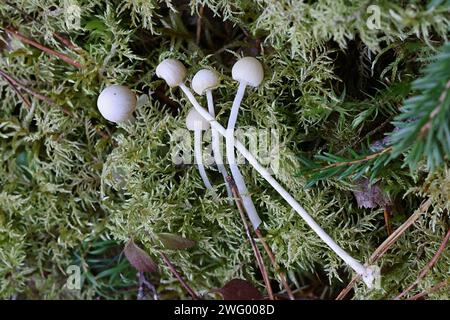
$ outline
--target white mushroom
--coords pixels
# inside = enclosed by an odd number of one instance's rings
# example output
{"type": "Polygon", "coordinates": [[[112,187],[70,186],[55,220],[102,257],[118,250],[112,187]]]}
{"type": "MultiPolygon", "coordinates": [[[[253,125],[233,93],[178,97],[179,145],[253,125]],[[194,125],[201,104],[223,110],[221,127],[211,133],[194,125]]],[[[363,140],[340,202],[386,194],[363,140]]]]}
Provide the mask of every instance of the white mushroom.
{"type": "MultiPolygon", "coordinates": [[[[218,86],[220,82],[218,77],[216,73],[208,69],[202,69],[196,73],[192,80],[191,84],[194,91],[199,95],[206,94],[207,98],[208,110],[211,116],[215,118],[215,112],[213,98],[212,94],[212,90],[218,86]]],[[[221,139],[219,134],[216,129],[212,129],[212,146],[213,156],[218,169],[221,173],[224,179],[227,192],[229,198],[232,198],[232,194],[231,189],[226,179],[228,175],[228,173],[223,162],[221,151],[220,141],[221,139]]]]}
{"type": "Polygon", "coordinates": [[[262,82],[263,76],[263,69],[261,63],[253,57],[245,57],[236,62],[232,69],[232,77],[239,82],[238,90],[235,98],[232,107],[227,127],[226,138],[226,154],[232,175],[242,199],[243,204],[255,229],[257,229],[261,222],[242,175],[236,162],[235,153],[235,141],[234,134],[239,108],[245,92],[245,87],[249,85],[256,87],[262,82]]]}
{"type": "Polygon", "coordinates": [[[201,177],[207,189],[211,191],[215,194],[215,192],[208,178],[203,164],[202,153],[202,131],[208,130],[210,127],[209,123],[193,108],[189,112],[186,118],[186,125],[189,130],[194,131],[194,153],[198,169],[201,177]]]}
{"type": "Polygon", "coordinates": [[[156,75],[161,78],[165,80],[170,87],[174,87],[178,86],[183,83],[186,77],[187,72],[185,67],[179,60],[171,59],[165,59],[157,66],[156,71],[156,75]]]}
{"type": "Polygon", "coordinates": [[[252,57],[245,57],[240,59],[233,65],[232,72],[232,78],[245,86],[248,85],[254,87],[258,87],[261,83],[263,79],[264,75],[263,68],[261,64],[256,58],[252,57]]]}
{"type": "MultiPolygon", "coordinates": [[[[284,189],[244,146],[240,141],[235,140],[236,149],[244,156],[254,168],[288,203],[304,220],[311,228],[330,248],[333,251],[360,276],[369,288],[373,287],[374,277],[374,270],[372,266],[365,267],[358,261],[352,257],[335,242],[317,223],[292,196],[284,189]]],[[[218,131],[221,135],[226,136],[227,130],[209,114],[207,110],[202,107],[195,98],[193,94],[185,84],[182,82],[178,85],[188,99],[201,116],[210,123],[211,127],[218,131]]]]}
{"type": "Polygon", "coordinates": [[[103,117],[108,120],[117,123],[135,119],[132,115],[136,107],[136,103],[137,101],[135,93],[125,86],[119,85],[112,85],[105,88],[100,94],[97,101],[97,105],[100,112],[103,117]]]}

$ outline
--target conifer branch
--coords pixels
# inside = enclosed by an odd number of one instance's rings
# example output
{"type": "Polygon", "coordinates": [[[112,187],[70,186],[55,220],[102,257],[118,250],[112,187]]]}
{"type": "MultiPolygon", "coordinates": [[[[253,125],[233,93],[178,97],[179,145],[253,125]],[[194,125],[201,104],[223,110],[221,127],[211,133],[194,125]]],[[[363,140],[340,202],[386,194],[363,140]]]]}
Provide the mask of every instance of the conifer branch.
{"type": "Polygon", "coordinates": [[[305,168],[302,172],[310,178],[309,185],[314,185],[317,181],[335,177],[342,179],[350,176],[358,178],[362,175],[370,175],[371,180],[375,179],[380,171],[401,155],[405,155],[405,162],[411,169],[415,169],[420,161],[426,157],[428,167],[431,171],[449,159],[450,151],[450,94],[450,75],[448,71],[450,67],[450,42],[443,45],[440,53],[434,57],[434,61],[424,69],[424,75],[412,83],[412,89],[417,92],[416,96],[405,100],[400,114],[396,116],[392,124],[398,129],[393,131],[389,137],[387,146],[380,151],[366,155],[360,155],[350,149],[350,153],[354,158],[350,159],[328,153],[314,157],[322,162],[314,163],[304,159],[305,168]]]}
{"type": "Polygon", "coordinates": [[[82,69],[82,65],[77,61],[64,54],[47,47],[36,41],[27,37],[19,32],[18,30],[12,27],[7,27],[6,26],[5,31],[11,35],[17,38],[24,43],[28,44],[36,48],[41,50],[46,53],[57,57],[67,63],[79,69],[82,69]]]}
{"type": "Polygon", "coordinates": [[[415,169],[420,161],[425,158],[427,161],[427,166],[431,171],[445,162],[450,154],[450,96],[448,92],[450,89],[450,74],[448,71],[450,67],[450,41],[441,48],[440,53],[435,56],[432,63],[425,67],[423,76],[412,83],[412,89],[418,93],[415,96],[406,100],[401,110],[401,114],[396,117],[393,124],[400,129],[392,134],[391,139],[391,143],[394,147],[391,157],[395,158],[402,154],[405,154],[405,161],[411,169],[415,169]]]}

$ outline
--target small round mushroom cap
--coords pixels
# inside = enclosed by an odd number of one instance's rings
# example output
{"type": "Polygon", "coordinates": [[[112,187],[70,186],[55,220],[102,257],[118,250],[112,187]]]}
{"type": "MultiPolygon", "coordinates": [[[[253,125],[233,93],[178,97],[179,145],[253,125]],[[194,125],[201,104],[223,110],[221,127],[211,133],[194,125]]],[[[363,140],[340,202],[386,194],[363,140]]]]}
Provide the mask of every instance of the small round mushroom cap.
{"type": "Polygon", "coordinates": [[[105,88],[100,94],[97,101],[97,106],[102,116],[106,119],[113,122],[118,123],[131,119],[133,117],[132,114],[135,110],[137,101],[135,93],[125,86],[119,85],[112,85],[105,88]]]}
{"type": "Polygon", "coordinates": [[[206,121],[193,107],[189,112],[186,118],[186,126],[189,130],[193,131],[197,130],[201,130],[203,131],[209,129],[210,126],[208,121],[206,121]]]}
{"type": "Polygon", "coordinates": [[[263,79],[264,75],[262,64],[255,58],[251,57],[244,57],[236,62],[233,66],[232,71],[232,78],[239,82],[244,82],[251,86],[256,87],[260,85],[263,79]]]}
{"type": "Polygon", "coordinates": [[[175,87],[183,83],[187,75],[187,71],[185,67],[179,60],[173,59],[165,59],[157,66],[156,71],[156,75],[160,78],[164,79],[170,87],[175,87]]]}
{"type": "Polygon", "coordinates": [[[199,95],[203,95],[208,90],[213,89],[219,86],[220,81],[217,75],[214,71],[207,69],[202,69],[196,73],[192,80],[192,89],[199,95]]]}

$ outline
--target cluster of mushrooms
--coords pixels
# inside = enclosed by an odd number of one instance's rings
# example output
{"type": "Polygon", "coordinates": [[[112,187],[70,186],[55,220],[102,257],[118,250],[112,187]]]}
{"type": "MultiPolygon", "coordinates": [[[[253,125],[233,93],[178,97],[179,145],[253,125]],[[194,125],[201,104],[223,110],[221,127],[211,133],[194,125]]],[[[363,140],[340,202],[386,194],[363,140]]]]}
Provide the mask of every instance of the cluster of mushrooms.
{"type": "MultiPolygon", "coordinates": [[[[199,95],[206,95],[208,110],[202,107],[185,83],[187,72],[185,67],[180,61],[173,59],[165,59],[156,67],[156,75],[164,80],[171,87],[179,87],[193,106],[186,118],[186,125],[188,129],[194,131],[194,153],[200,175],[206,187],[215,195],[214,189],[209,180],[202,161],[201,143],[201,131],[211,128],[212,146],[213,157],[218,169],[224,178],[229,198],[232,198],[231,190],[226,180],[228,173],[222,158],[220,144],[220,135],[224,136],[226,141],[226,156],[230,171],[242,199],[243,205],[254,228],[258,228],[261,222],[242,175],[236,162],[235,148],[254,168],[288,203],[305,221],[322,240],[332,250],[361,277],[369,288],[373,287],[375,276],[375,268],[371,266],[365,266],[352,257],[335,242],[315,221],[304,209],[272,176],[245,147],[239,140],[235,139],[234,133],[240,105],[244,96],[246,87],[258,87],[263,80],[264,74],[262,65],[258,60],[252,57],[245,57],[238,60],[232,68],[232,78],[239,83],[236,95],[232,107],[226,129],[216,119],[212,91],[219,86],[219,79],[216,72],[206,69],[199,70],[192,79],[191,86],[195,93],[199,95]]],[[[105,88],[98,97],[97,106],[103,117],[110,121],[117,123],[129,121],[134,121],[133,113],[137,103],[136,95],[128,87],[120,85],[113,85],[105,88]]]]}

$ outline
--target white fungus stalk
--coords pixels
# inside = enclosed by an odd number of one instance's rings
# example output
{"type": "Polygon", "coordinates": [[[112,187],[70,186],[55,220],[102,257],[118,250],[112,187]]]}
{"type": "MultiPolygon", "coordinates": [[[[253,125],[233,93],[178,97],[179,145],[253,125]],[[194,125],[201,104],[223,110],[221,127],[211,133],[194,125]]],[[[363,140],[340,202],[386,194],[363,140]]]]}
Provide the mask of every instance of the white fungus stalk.
{"type": "MultiPolygon", "coordinates": [[[[211,116],[215,118],[215,111],[212,90],[218,86],[220,82],[218,77],[216,73],[210,70],[206,69],[202,69],[196,73],[192,80],[192,87],[195,92],[199,95],[206,94],[207,100],[208,110],[211,116]]],[[[228,198],[233,198],[232,194],[231,189],[226,179],[228,175],[226,168],[223,162],[220,143],[220,136],[216,129],[212,129],[212,146],[213,156],[218,169],[221,174],[222,174],[227,192],[228,198]]]]}
{"type": "Polygon", "coordinates": [[[257,211],[251,198],[243,177],[236,162],[235,155],[235,143],[234,132],[239,108],[245,89],[245,83],[241,82],[238,88],[238,91],[233,103],[229,119],[227,126],[225,138],[226,138],[226,153],[231,173],[237,188],[241,196],[243,205],[255,230],[258,228],[261,221],[258,215],[257,211]]]}
{"type": "Polygon", "coordinates": [[[186,125],[189,130],[194,131],[194,154],[198,169],[201,177],[207,189],[211,191],[215,195],[214,189],[208,178],[203,162],[202,153],[202,131],[208,130],[210,126],[208,122],[193,108],[189,112],[186,118],[186,125]]]}
{"type": "Polygon", "coordinates": [[[119,123],[129,121],[130,122],[134,121],[133,112],[135,111],[137,100],[135,93],[125,86],[119,85],[112,85],[105,88],[100,94],[97,100],[97,106],[102,116],[106,119],[112,122],[119,123]]]}
{"type": "MultiPolygon", "coordinates": [[[[330,248],[333,251],[348,265],[358,274],[362,277],[363,280],[369,288],[373,287],[373,283],[375,278],[374,270],[371,266],[367,267],[364,266],[358,261],[352,257],[336,243],[334,241],[315,221],[293,197],[286,191],[256,159],[245,147],[241,142],[235,139],[235,144],[236,148],[249,162],[255,169],[289,204],[304,220],[311,228],[330,248]]],[[[226,129],[209,114],[207,110],[202,107],[195,98],[187,86],[183,82],[183,80],[177,84],[181,89],[194,107],[202,117],[210,123],[211,127],[218,131],[221,135],[226,136],[226,129]]],[[[167,76],[171,76],[162,72],[157,75],[164,79],[167,76]]],[[[158,67],[165,62],[163,61],[158,67]]]]}
{"type": "Polygon", "coordinates": [[[239,82],[239,86],[235,98],[233,102],[229,119],[227,126],[226,136],[226,152],[228,161],[232,175],[242,199],[243,204],[250,219],[253,225],[256,230],[261,222],[242,175],[236,162],[235,151],[234,133],[239,110],[245,91],[246,86],[249,85],[255,87],[259,86],[263,79],[263,69],[261,63],[256,59],[252,57],[244,57],[235,63],[232,69],[232,75],[233,79],[239,82]]]}

